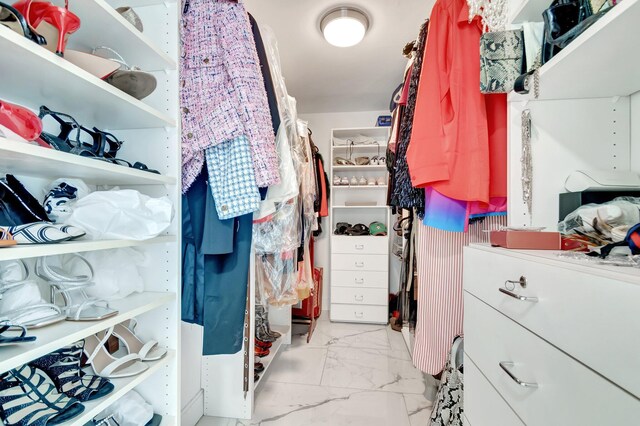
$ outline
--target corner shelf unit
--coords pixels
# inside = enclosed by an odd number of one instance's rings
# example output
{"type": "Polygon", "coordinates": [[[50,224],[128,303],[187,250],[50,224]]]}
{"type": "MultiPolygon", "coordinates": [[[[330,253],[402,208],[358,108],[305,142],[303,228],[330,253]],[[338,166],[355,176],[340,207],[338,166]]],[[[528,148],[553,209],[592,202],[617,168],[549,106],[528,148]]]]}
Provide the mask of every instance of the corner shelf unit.
{"type": "MultiPolygon", "coordinates": [[[[0,49],[5,57],[0,66],[3,82],[0,86],[0,100],[22,105],[37,112],[41,105],[69,114],[84,125],[109,131],[125,142],[119,156],[132,162],[140,161],[163,173],[158,175],[0,137],[0,174],[14,174],[36,198],[41,199],[52,181],[62,178],[75,178],[104,189],[116,186],[134,189],[152,197],[167,196],[174,205],[174,219],[166,234],[146,241],[120,240],[79,240],[61,244],[21,246],[0,249],[0,261],[132,247],[143,252],[148,260],[138,268],[144,283],[144,291],[110,303],[119,313],[112,318],[93,322],[62,322],[27,332],[37,338],[35,342],[23,345],[0,347],[0,374],[131,318],[138,318],[137,334],[145,341],[153,339],[169,350],[166,357],[149,365],[149,369],[142,374],[131,378],[113,380],[116,389],[106,397],[85,404],[85,410],[81,415],[64,423],[65,426],[82,426],[133,388],[163,417],[163,426],[181,426],[179,369],[180,363],[180,329],[181,207],[178,78],[179,4],[173,0],[83,0],[70,3],[70,8],[81,19],[81,29],[69,37],[68,48],[88,52],[95,47],[106,45],[118,51],[128,63],[154,73],[158,84],[154,93],[141,102],[3,26],[0,26],[0,49]],[[145,27],[142,34],[119,15],[114,8],[125,4],[135,8],[145,27]]],[[[51,124],[45,120],[45,130],[51,124]]]]}
{"type": "Polygon", "coordinates": [[[351,161],[358,157],[385,156],[390,132],[390,127],[333,129],[331,144],[331,166],[330,179],[332,183],[335,176],[359,179],[363,177],[368,180],[384,179],[385,185],[332,185],[330,225],[331,233],[330,321],[386,324],[388,319],[389,268],[390,236],[356,236],[334,235],[337,222],[346,222],[352,225],[360,223],[368,227],[373,221],[383,222],[389,231],[391,227],[391,215],[386,203],[388,183],[388,174],[385,165],[336,165],[336,157],[344,157],[350,152],[352,156],[351,161]],[[336,145],[336,138],[340,142],[358,137],[357,142],[350,146],[336,145]]]}

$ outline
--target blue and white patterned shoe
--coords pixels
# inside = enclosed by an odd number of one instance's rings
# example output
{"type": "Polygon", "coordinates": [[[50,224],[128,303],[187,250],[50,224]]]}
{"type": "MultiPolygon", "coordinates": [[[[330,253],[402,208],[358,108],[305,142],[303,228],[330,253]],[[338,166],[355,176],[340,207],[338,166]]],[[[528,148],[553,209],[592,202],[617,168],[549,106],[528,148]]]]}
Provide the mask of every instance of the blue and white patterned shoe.
{"type": "Polygon", "coordinates": [[[53,383],[42,371],[27,365],[10,371],[0,376],[0,420],[7,426],[47,426],[58,425],[75,417],[82,413],[85,407],[75,398],[71,398],[57,392],[53,383]]]}
{"type": "Polygon", "coordinates": [[[47,222],[37,222],[23,225],[11,226],[0,226],[0,228],[9,232],[13,237],[17,244],[47,244],[58,243],[75,238],[69,234],[64,232],[55,225],[47,222]]]}

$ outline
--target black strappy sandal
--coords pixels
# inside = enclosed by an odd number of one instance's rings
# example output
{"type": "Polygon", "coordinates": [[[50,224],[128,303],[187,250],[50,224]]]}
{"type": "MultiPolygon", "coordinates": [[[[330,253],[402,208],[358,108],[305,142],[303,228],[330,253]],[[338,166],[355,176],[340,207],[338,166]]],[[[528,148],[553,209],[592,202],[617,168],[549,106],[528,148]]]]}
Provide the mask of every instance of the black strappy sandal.
{"type": "Polygon", "coordinates": [[[363,224],[357,224],[353,226],[348,228],[347,227],[346,233],[347,235],[352,236],[364,236],[369,235],[369,228],[363,224]]]}
{"type": "Polygon", "coordinates": [[[60,126],[60,131],[58,135],[46,132],[41,133],[40,138],[56,150],[69,153],[74,149],[79,142],[81,126],[73,117],[67,114],[53,111],[43,105],[40,108],[38,117],[43,120],[47,117],[53,118],[60,126]],[[70,139],[70,135],[75,129],[76,135],[75,141],[70,139]],[[66,122],[63,118],[71,120],[66,122]]]}
{"type": "Polygon", "coordinates": [[[16,9],[12,6],[4,2],[0,2],[0,25],[6,26],[6,27],[32,41],[40,45],[44,45],[47,43],[45,38],[37,33],[28,23],[24,16],[16,9]]]}

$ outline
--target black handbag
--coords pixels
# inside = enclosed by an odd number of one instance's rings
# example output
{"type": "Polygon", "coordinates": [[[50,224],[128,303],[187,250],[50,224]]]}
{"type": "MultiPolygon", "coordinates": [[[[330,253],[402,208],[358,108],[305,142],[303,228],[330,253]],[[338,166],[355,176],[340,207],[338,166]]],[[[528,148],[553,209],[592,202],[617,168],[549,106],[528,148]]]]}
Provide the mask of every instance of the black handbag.
{"type": "Polygon", "coordinates": [[[555,0],[548,9],[543,12],[544,30],[542,48],[542,65],[547,62],[611,9],[612,3],[586,0],[555,0]],[[594,7],[599,7],[599,10],[594,11],[594,7]]]}

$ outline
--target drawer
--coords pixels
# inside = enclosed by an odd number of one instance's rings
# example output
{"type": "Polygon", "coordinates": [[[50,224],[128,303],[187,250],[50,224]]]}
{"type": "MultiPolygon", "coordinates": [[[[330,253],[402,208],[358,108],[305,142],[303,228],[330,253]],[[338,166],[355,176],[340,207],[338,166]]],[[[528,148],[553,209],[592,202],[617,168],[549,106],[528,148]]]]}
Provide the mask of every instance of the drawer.
{"type": "Polygon", "coordinates": [[[363,236],[332,236],[332,253],[349,254],[389,254],[389,240],[385,237],[363,236]]]}
{"type": "Polygon", "coordinates": [[[352,271],[342,271],[332,270],[330,284],[332,289],[336,287],[381,288],[388,289],[388,278],[389,274],[386,272],[352,271]]]}
{"type": "Polygon", "coordinates": [[[640,398],[640,356],[629,356],[629,354],[640,354],[640,339],[629,336],[640,336],[640,316],[637,311],[640,304],[640,286],[625,282],[547,264],[517,258],[508,255],[471,248],[465,251],[464,262],[464,289],[485,302],[630,392],[640,398]],[[537,301],[520,300],[498,291],[506,286],[505,280],[518,280],[521,276],[526,278],[526,289],[515,283],[513,293],[527,297],[536,297],[537,301]]]}
{"type": "MultiPolygon", "coordinates": [[[[524,423],[530,426],[569,425],[614,425],[633,424],[640,416],[640,401],[575,360],[465,291],[465,321],[464,325],[465,351],[479,369],[524,423]]],[[[470,417],[475,426],[474,418],[470,417]]]]}
{"type": "Polygon", "coordinates": [[[340,254],[332,253],[332,264],[331,266],[332,270],[355,271],[388,271],[389,256],[385,255],[366,255],[340,254]]]}
{"type": "Polygon", "coordinates": [[[344,287],[336,287],[331,289],[331,303],[365,305],[378,305],[388,307],[389,299],[388,290],[384,289],[358,288],[344,287]]]}
{"type": "Polygon", "coordinates": [[[388,306],[353,305],[351,304],[331,304],[330,317],[331,321],[344,322],[373,323],[386,324],[388,321],[388,306]]]}
{"type": "Polygon", "coordinates": [[[468,354],[465,353],[464,364],[464,413],[466,425],[483,426],[524,426],[524,424],[480,371],[468,354]]]}

